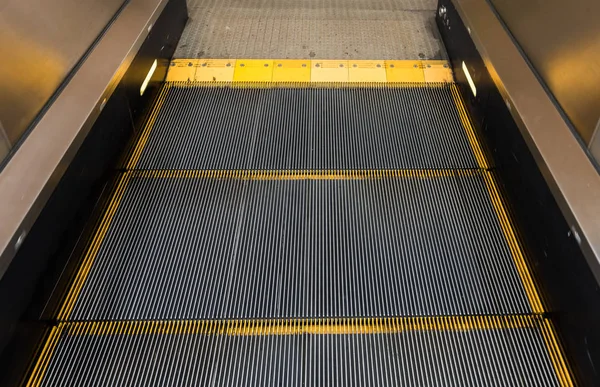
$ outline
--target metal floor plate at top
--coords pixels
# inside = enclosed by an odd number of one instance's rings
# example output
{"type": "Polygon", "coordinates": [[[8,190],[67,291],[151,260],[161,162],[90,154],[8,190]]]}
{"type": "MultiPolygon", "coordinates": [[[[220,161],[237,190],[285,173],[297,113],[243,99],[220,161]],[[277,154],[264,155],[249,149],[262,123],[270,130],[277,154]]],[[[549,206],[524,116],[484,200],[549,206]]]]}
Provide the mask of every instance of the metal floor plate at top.
{"type": "Polygon", "coordinates": [[[187,0],[190,18],[177,47],[175,58],[229,58],[366,59],[444,59],[446,55],[434,20],[437,4],[436,0],[397,0],[391,1],[349,0],[187,0]]]}
{"type": "Polygon", "coordinates": [[[282,333],[265,331],[248,333],[243,329],[229,334],[218,327],[211,332],[202,327],[211,323],[189,321],[156,323],[88,323],[88,330],[76,324],[55,328],[52,356],[36,375],[42,386],[95,385],[144,386],[173,386],[196,385],[227,386],[251,385],[256,386],[523,386],[560,386],[559,377],[546,344],[544,328],[537,324],[519,327],[457,329],[453,326],[442,330],[416,329],[372,332],[368,329],[354,333],[314,332],[282,333]],[[101,325],[111,325],[121,332],[112,333],[101,325]],[[122,329],[119,325],[134,326],[122,329]]]}
{"type": "Polygon", "coordinates": [[[82,289],[68,317],[75,320],[136,319],[257,318],[336,317],[530,313],[531,309],[516,266],[486,189],[483,172],[468,173],[449,172],[447,176],[317,180],[168,177],[141,177],[142,172],[129,173],[128,185],[96,256],[89,256],[89,273],[82,277],[82,289]]]}
{"type": "Polygon", "coordinates": [[[220,86],[203,86],[175,83],[167,89],[150,131],[143,135],[139,148],[128,163],[128,169],[202,170],[207,169],[239,170],[244,169],[273,170],[306,169],[397,169],[478,168],[467,130],[463,127],[453,96],[455,86],[447,84],[430,84],[382,87],[337,88],[333,87],[279,88],[251,88],[220,86]]]}

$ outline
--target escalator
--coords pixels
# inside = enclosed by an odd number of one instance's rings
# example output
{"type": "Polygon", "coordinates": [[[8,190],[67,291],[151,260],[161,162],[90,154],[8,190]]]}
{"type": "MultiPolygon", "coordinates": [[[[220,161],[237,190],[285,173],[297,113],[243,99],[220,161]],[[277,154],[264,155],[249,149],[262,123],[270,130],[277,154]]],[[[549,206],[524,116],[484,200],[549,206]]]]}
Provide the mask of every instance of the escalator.
{"type": "Polygon", "coordinates": [[[519,385],[566,386],[574,384],[552,322],[548,319],[492,165],[468,117],[458,88],[452,82],[384,83],[280,83],[276,82],[212,83],[190,80],[165,82],[146,125],[116,172],[110,195],[83,256],[28,378],[28,386],[105,385],[478,385],[519,385]]]}
{"type": "Polygon", "coordinates": [[[598,384],[600,275],[594,240],[599,176],[560,112],[488,0],[304,0],[128,0],[3,161],[0,171],[0,245],[0,384],[27,386],[566,386],[598,384]]]}

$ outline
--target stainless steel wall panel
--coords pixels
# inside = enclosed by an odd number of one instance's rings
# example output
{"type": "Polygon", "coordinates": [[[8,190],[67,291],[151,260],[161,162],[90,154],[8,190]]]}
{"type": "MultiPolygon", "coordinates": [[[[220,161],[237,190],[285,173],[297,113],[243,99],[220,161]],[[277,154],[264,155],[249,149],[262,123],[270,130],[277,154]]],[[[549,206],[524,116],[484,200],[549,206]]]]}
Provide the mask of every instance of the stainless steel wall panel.
{"type": "Polygon", "coordinates": [[[153,25],[166,5],[166,0],[130,0],[117,19],[111,26],[64,88],[47,112],[41,117],[35,128],[15,152],[0,174],[0,203],[10,203],[0,207],[0,252],[0,276],[4,273],[20,246],[19,239],[25,237],[63,175],[102,109],[104,100],[110,97],[134,58],[153,25]]]}
{"type": "Polygon", "coordinates": [[[14,145],[67,76],[109,23],[126,0],[57,0],[49,1],[27,0],[6,0],[0,6],[0,84],[0,116],[10,142],[14,145]]]}
{"type": "Polygon", "coordinates": [[[490,0],[504,22],[571,121],[585,142],[589,144],[600,115],[600,23],[598,19],[600,14],[600,0],[490,0]]]}

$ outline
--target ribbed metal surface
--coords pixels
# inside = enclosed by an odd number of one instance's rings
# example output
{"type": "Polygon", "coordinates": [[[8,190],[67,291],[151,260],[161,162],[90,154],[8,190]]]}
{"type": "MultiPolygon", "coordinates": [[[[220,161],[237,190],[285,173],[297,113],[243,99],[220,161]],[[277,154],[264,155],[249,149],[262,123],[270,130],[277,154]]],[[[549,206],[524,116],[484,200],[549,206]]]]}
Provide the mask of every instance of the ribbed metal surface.
{"type": "Polygon", "coordinates": [[[257,174],[251,179],[175,177],[158,178],[156,174],[136,172],[128,174],[129,183],[73,309],[71,319],[154,319],[367,316],[527,313],[531,311],[514,262],[490,200],[482,172],[464,172],[407,172],[402,177],[354,178],[349,174],[345,178],[321,176],[317,179],[274,178],[273,173],[257,174]]]}
{"type": "Polygon", "coordinates": [[[443,59],[446,55],[434,20],[437,4],[437,0],[304,0],[300,1],[284,0],[188,0],[189,19],[174,56],[178,58],[261,58],[378,59],[443,59]]]}
{"type": "Polygon", "coordinates": [[[443,322],[441,331],[425,325],[405,326],[405,322],[399,321],[396,329],[381,329],[377,326],[349,326],[357,323],[350,322],[340,328],[317,326],[281,334],[277,327],[259,328],[260,323],[241,322],[238,329],[228,329],[233,323],[205,323],[189,321],[179,322],[124,324],[112,324],[63,325],[54,332],[57,341],[51,358],[39,364],[34,376],[41,379],[41,386],[94,385],[144,386],[171,386],[194,385],[229,386],[249,385],[258,386],[333,386],[341,385],[380,386],[559,386],[559,380],[545,342],[548,334],[540,323],[510,327],[462,327],[443,322]]]}
{"type": "Polygon", "coordinates": [[[453,100],[450,85],[441,84],[395,87],[316,87],[256,88],[217,86],[186,86],[182,83],[170,87],[141,154],[134,166],[139,169],[394,169],[431,168],[476,168],[477,164],[453,100]]]}

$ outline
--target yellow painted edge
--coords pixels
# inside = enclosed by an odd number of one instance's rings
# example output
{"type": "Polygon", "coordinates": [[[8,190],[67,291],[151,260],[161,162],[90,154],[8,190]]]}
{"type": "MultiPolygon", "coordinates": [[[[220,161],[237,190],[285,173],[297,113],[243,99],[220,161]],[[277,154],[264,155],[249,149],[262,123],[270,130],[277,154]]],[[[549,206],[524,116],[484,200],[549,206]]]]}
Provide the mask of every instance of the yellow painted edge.
{"type": "Polygon", "coordinates": [[[450,83],[454,82],[453,74],[450,65],[447,61],[439,60],[433,60],[429,61],[423,61],[423,71],[425,82],[433,82],[450,83]]]}
{"type": "Polygon", "coordinates": [[[113,335],[125,333],[131,334],[202,334],[208,332],[212,334],[236,336],[322,334],[361,334],[394,333],[412,331],[465,331],[495,329],[505,329],[538,328],[542,322],[542,317],[535,315],[527,316],[443,316],[421,317],[365,318],[330,318],[296,319],[216,320],[173,320],[153,321],[65,322],[61,324],[69,335],[113,335]]]}
{"type": "Polygon", "coordinates": [[[204,178],[227,179],[256,180],[348,180],[365,179],[388,178],[431,178],[481,175],[488,172],[475,169],[457,170],[445,170],[441,169],[439,170],[139,170],[130,172],[132,177],[151,178],[204,178]]]}
{"type": "Polygon", "coordinates": [[[36,360],[27,382],[24,386],[31,387],[36,387],[41,385],[49,365],[51,359],[57,346],[62,330],[60,327],[54,326],[51,330],[36,360]]]}
{"type": "Polygon", "coordinates": [[[269,59],[238,59],[236,62],[233,77],[233,82],[265,82],[267,83],[272,82],[273,76],[273,65],[274,61],[269,59]]]}
{"type": "Polygon", "coordinates": [[[177,59],[171,61],[168,68],[167,75],[165,80],[166,82],[177,81],[183,81],[190,82],[194,80],[195,76],[196,67],[199,62],[200,61],[196,60],[177,59]]]}
{"type": "Polygon", "coordinates": [[[525,258],[522,247],[512,226],[512,223],[504,203],[494,174],[490,172],[484,175],[484,180],[490,197],[506,240],[525,291],[531,307],[534,313],[543,313],[544,309],[536,285],[525,258]]]}
{"type": "Polygon", "coordinates": [[[311,81],[311,60],[274,60],[273,67],[272,82],[280,82],[305,83],[311,81]]]}
{"type": "MultiPolygon", "coordinates": [[[[531,307],[534,313],[544,313],[544,308],[536,286],[524,256],[523,250],[513,229],[511,220],[509,216],[493,173],[483,175],[494,208],[506,239],[518,272],[522,282],[531,307]]],[[[489,169],[489,164],[480,143],[475,134],[474,128],[467,114],[462,98],[456,85],[452,84],[451,91],[462,123],[478,164],[481,169],[489,169]]]]}
{"type": "Polygon", "coordinates": [[[375,60],[371,61],[363,60],[350,60],[348,63],[348,82],[358,83],[362,82],[369,83],[380,82],[385,83],[387,80],[385,61],[381,60],[375,60]]]}
{"type": "Polygon", "coordinates": [[[388,83],[403,83],[407,82],[422,83],[426,82],[423,70],[423,61],[416,61],[404,60],[402,61],[385,61],[386,73],[386,79],[388,83]]]}
{"type": "Polygon", "coordinates": [[[347,60],[313,60],[311,63],[311,82],[316,83],[344,83],[349,81],[349,64],[347,60]]]}
{"type": "Polygon", "coordinates": [[[121,175],[111,199],[108,207],[103,216],[98,228],[95,233],[90,244],[87,248],[81,265],[69,289],[58,313],[57,320],[65,320],[69,318],[94,262],[95,258],[99,251],[103,241],[107,233],[113,218],[122,199],[127,185],[131,176],[129,171],[121,175]]]}
{"type": "Polygon", "coordinates": [[[542,323],[542,333],[545,344],[557,378],[561,387],[572,387],[575,385],[572,373],[565,358],[563,349],[558,340],[553,323],[549,319],[545,319],[542,323]]]}
{"type": "Polygon", "coordinates": [[[360,83],[414,83],[440,83],[453,81],[451,68],[448,62],[435,60],[428,61],[412,60],[344,60],[262,59],[175,59],[170,64],[166,82],[210,83],[216,80],[212,77],[198,77],[198,72],[203,70],[202,63],[212,62],[213,71],[217,71],[219,66],[224,66],[228,63],[232,64],[233,73],[215,81],[221,82],[243,82],[282,83],[291,82],[302,83],[306,82],[319,83],[343,83],[347,82],[360,83]],[[306,67],[301,66],[306,63],[306,67]]]}
{"type": "Polygon", "coordinates": [[[205,60],[201,60],[195,68],[193,82],[233,82],[236,60],[223,60],[207,59],[205,60]]]}
{"type": "Polygon", "coordinates": [[[171,86],[171,83],[165,83],[157,99],[157,101],[151,113],[133,150],[126,165],[126,169],[134,169],[136,166],[141,156],[157,118],[171,86]]]}
{"type": "Polygon", "coordinates": [[[458,113],[460,119],[470,144],[479,167],[483,169],[489,169],[489,164],[482,147],[476,136],[475,131],[468,114],[467,113],[461,96],[459,92],[458,88],[455,84],[451,84],[451,93],[455,103],[458,113]]]}

